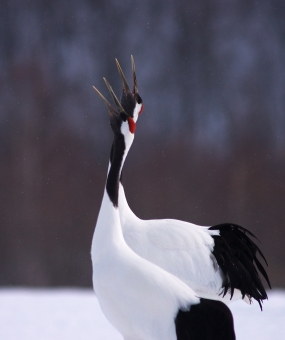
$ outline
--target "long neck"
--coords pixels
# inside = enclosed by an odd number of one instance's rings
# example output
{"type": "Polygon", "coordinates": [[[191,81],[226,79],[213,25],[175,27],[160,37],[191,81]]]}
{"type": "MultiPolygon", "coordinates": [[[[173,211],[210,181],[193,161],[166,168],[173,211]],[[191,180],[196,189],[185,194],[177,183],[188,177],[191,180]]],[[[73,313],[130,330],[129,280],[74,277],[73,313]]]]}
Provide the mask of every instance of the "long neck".
{"type": "Polygon", "coordinates": [[[116,135],[112,146],[111,157],[111,164],[108,172],[106,184],[106,190],[109,197],[115,208],[119,207],[118,206],[118,202],[119,182],[120,176],[124,161],[126,157],[127,152],[126,147],[124,136],[121,134],[117,136],[116,135]]]}
{"type": "MultiPolygon", "coordinates": [[[[119,205],[120,211],[121,209],[120,203],[122,202],[123,205],[127,204],[126,198],[125,195],[123,188],[121,190],[122,184],[122,173],[124,162],[127,156],[129,150],[133,142],[134,138],[134,134],[130,132],[130,131],[126,122],[122,124],[122,129],[124,140],[124,146],[122,141],[120,140],[114,140],[111,150],[110,155],[110,157],[109,170],[112,164],[114,164],[114,161],[118,162],[121,157],[119,154],[120,150],[124,148],[125,150],[124,154],[123,154],[121,166],[119,174],[115,174],[119,176],[118,186],[120,187],[116,187],[116,191],[117,195],[113,195],[114,199],[116,199],[115,202],[115,206],[119,205]],[[118,197],[118,196],[122,196],[123,197],[118,197]]],[[[108,178],[107,180],[107,185],[108,183],[108,178]]]]}
{"type": "Polygon", "coordinates": [[[132,144],[134,139],[134,135],[129,130],[129,126],[127,121],[122,123],[121,130],[120,134],[115,135],[111,150],[110,161],[106,184],[106,190],[108,194],[110,199],[115,207],[118,207],[119,183],[124,163],[125,160],[132,144]]]}
{"type": "MultiPolygon", "coordinates": [[[[119,176],[119,187],[117,192],[118,194],[116,198],[117,199],[116,204],[116,206],[118,206],[120,213],[120,219],[122,223],[122,227],[123,229],[128,227],[126,222],[130,222],[133,221],[138,218],[132,211],[129,206],[126,198],[122,182],[122,175],[123,165],[122,163],[121,170],[119,176]]],[[[124,159],[125,159],[134,139],[134,134],[133,134],[128,130],[130,129],[125,129],[124,132],[125,140],[125,144],[126,150],[124,159]]],[[[110,158],[110,167],[114,156],[114,146],[115,148],[114,142],[111,149],[110,158]]]]}
{"type": "Polygon", "coordinates": [[[136,223],[134,222],[140,219],[133,213],[133,212],[129,206],[126,198],[123,185],[121,181],[120,180],[119,187],[119,201],[118,205],[120,213],[120,219],[123,231],[128,229],[128,227],[133,228],[136,223]]]}
{"type": "Polygon", "coordinates": [[[104,194],[95,230],[93,241],[93,246],[96,246],[97,252],[100,248],[103,252],[107,244],[117,244],[123,240],[118,207],[119,184],[119,180],[122,168],[130,147],[132,143],[133,137],[131,139],[125,138],[123,134],[120,134],[115,136],[113,143],[111,157],[112,155],[111,163],[109,166],[106,183],[104,194]]]}

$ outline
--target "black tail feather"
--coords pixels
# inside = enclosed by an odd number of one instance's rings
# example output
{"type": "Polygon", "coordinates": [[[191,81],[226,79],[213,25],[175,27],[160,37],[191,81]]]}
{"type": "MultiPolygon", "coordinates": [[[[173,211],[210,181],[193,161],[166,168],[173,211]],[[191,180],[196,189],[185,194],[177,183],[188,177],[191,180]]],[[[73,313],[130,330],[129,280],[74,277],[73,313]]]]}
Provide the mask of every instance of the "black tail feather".
{"type": "Polygon", "coordinates": [[[248,235],[257,239],[253,233],[239,225],[226,223],[224,224],[216,225],[209,228],[209,230],[219,230],[219,235],[211,236],[214,238],[215,242],[213,253],[224,275],[223,290],[221,294],[225,296],[229,290],[232,298],[234,289],[240,290],[243,297],[246,295],[250,298],[254,298],[259,304],[262,311],[261,302],[265,299],[267,299],[267,294],[259,276],[257,268],[271,289],[270,281],[264,268],[256,256],[258,252],[267,265],[267,262],[263,254],[257,245],[250,239],[248,235]]]}

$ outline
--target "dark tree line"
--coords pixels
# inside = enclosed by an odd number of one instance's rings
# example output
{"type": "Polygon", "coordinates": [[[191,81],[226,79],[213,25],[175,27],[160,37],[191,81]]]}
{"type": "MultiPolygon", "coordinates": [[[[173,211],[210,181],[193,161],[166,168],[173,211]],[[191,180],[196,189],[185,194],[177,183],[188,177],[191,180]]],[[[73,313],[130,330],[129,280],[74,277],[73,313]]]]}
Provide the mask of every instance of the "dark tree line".
{"type": "Polygon", "coordinates": [[[179,218],[203,225],[232,221],[248,228],[255,233],[262,242],[261,247],[268,259],[270,276],[274,286],[285,286],[285,220],[284,216],[285,180],[285,63],[285,4],[281,1],[250,1],[246,0],[216,1],[143,1],[35,1],[2,0],[0,4],[0,181],[2,189],[0,195],[0,285],[91,285],[90,245],[102,196],[111,141],[106,110],[91,88],[93,84],[108,96],[102,77],[106,77],[119,95],[121,85],[114,61],[117,56],[129,80],[131,75],[130,54],[135,56],[139,89],[145,104],[145,111],[139,119],[135,141],[126,163],[123,177],[130,206],[142,218],[179,218]]]}

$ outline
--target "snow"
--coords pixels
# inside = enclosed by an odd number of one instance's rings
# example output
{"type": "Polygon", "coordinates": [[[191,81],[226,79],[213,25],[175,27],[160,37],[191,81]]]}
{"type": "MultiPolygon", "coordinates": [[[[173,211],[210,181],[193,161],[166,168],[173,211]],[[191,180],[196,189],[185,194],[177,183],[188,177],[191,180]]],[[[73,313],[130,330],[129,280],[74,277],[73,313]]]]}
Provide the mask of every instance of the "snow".
{"type": "MultiPolygon", "coordinates": [[[[76,340],[123,340],[120,335],[108,322],[102,313],[95,295],[92,290],[76,289],[15,289],[1,288],[0,293],[0,339],[7,340],[76,340]]],[[[267,340],[271,339],[278,340],[285,339],[285,291],[277,290],[269,292],[269,300],[264,302],[262,313],[257,303],[250,306],[242,302],[235,302],[229,305],[234,315],[237,340],[247,340],[251,339],[267,340]]]]}

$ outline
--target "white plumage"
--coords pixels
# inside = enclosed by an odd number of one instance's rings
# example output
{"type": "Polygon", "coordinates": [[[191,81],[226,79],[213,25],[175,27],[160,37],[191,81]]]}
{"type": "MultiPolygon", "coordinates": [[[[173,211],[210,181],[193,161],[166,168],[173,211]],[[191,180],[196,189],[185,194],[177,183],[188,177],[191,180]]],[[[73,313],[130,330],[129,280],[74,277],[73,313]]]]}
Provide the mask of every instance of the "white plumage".
{"type": "MultiPolygon", "coordinates": [[[[229,291],[223,298],[222,290],[223,274],[217,263],[215,258],[212,253],[214,245],[214,240],[211,235],[219,235],[218,231],[212,231],[205,227],[198,226],[184,221],[170,219],[158,220],[140,220],[131,210],[127,202],[122,184],[120,182],[119,197],[119,203],[120,217],[124,238],[129,247],[140,256],[153,263],[179,278],[195,291],[198,296],[222,301],[226,303],[230,301],[242,298],[241,292],[236,289],[232,298],[229,291]]],[[[243,299],[248,303],[249,301],[247,295],[243,299]]]]}
{"type": "MultiPolygon", "coordinates": [[[[102,310],[107,318],[123,336],[125,340],[201,340],[205,339],[234,340],[235,337],[231,312],[223,303],[204,300],[199,299],[191,288],[179,279],[158,266],[144,259],[134,252],[126,243],[122,232],[119,208],[119,179],[125,159],[133,141],[136,115],[141,111],[141,102],[134,104],[131,115],[124,111],[114,94],[107,81],[105,81],[118,107],[119,113],[115,111],[102,95],[95,89],[104,101],[110,114],[110,121],[114,136],[110,163],[102,202],[93,238],[91,252],[93,272],[93,286],[102,310]]],[[[135,75],[133,62],[133,70],[134,88],[136,88],[135,75]]],[[[168,246],[167,238],[164,245],[168,246]]]]}
{"type": "MultiPolygon", "coordinates": [[[[210,231],[206,228],[182,221],[169,219],[161,220],[141,220],[131,211],[127,203],[123,187],[120,182],[119,197],[119,203],[120,217],[124,238],[129,247],[139,255],[149,261],[159,266],[179,278],[195,291],[201,297],[225,300],[230,300],[230,293],[224,298],[220,295],[221,291],[223,275],[212,253],[214,245],[214,240],[210,235],[218,235],[219,231],[210,231]]],[[[241,293],[235,292],[235,298],[241,298],[241,293]]]]}
{"type": "MultiPolygon", "coordinates": [[[[162,340],[176,340],[175,317],[180,309],[189,309],[191,305],[199,303],[199,300],[188,286],[167,272],[141,258],[130,249],[125,242],[122,234],[119,214],[119,210],[114,205],[105,189],[104,195],[93,238],[91,251],[93,271],[93,286],[102,310],[107,318],[123,336],[125,340],[162,340]]],[[[123,131],[128,123],[123,123],[123,131]]],[[[124,154],[124,159],[127,153],[127,149],[124,154]]]]}

